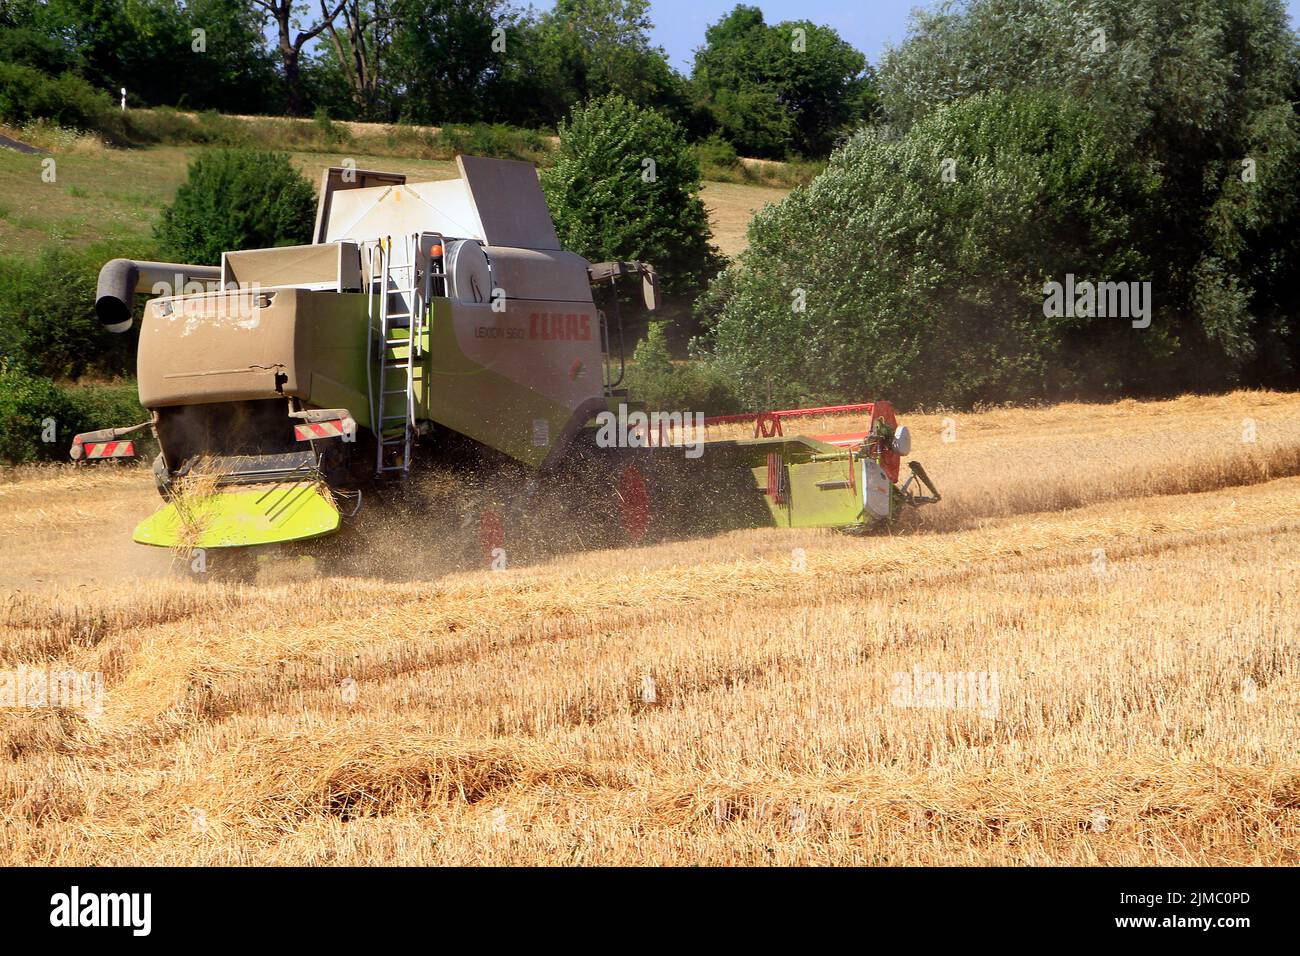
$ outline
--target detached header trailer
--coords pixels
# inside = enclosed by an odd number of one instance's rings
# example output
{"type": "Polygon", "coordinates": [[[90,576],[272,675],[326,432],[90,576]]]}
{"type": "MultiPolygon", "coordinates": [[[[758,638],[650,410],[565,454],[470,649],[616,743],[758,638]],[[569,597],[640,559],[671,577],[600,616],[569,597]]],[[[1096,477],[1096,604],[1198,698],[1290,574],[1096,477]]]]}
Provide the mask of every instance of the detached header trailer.
{"type": "MultiPolygon", "coordinates": [[[[738,524],[861,529],[895,517],[903,506],[939,500],[920,466],[899,486],[899,459],[911,442],[887,402],[838,408],[869,417],[869,430],[855,435],[785,436],[782,423],[829,409],[793,410],[707,420],[713,426],[755,421],[753,439],[707,441],[699,461],[683,472],[671,441],[632,449],[598,448],[596,417],[628,403],[616,293],[611,324],[592,294],[620,281],[638,281],[647,309],[659,305],[655,268],[640,262],[593,263],[561,249],[533,164],[460,156],[459,179],[409,184],[403,174],[335,167],[324,171],[312,245],[225,252],[220,266],[112,260],[101,269],[95,306],[102,323],[115,332],[131,328],[136,294],[151,294],[142,318],[137,367],[140,403],[151,412],[149,422],[75,436],[72,458],[93,462],[135,455],[134,437],[148,428],[161,448],[152,470],[165,505],[134,530],[137,543],[176,548],[244,548],[325,536],[362,514],[363,492],[401,485],[442,456],[474,449],[473,461],[502,461],[539,482],[573,480],[575,460],[598,463],[596,490],[616,503],[623,537],[636,541],[663,524],[690,491],[659,472],[732,489],[737,500],[717,504],[738,524]]],[[[581,487],[564,490],[573,499],[588,494],[581,487]]]]}

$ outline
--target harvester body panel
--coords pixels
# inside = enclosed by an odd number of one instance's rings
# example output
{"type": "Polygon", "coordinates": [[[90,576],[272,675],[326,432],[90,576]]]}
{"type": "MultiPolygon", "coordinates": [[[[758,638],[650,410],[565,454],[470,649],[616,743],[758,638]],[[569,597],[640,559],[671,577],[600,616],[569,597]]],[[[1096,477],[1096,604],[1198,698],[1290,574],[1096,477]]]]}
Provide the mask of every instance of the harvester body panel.
{"type": "Polygon", "coordinates": [[[154,299],[148,304],[141,329],[137,363],[140,402],[146,408],[295,397],[319,406],[355,408],[360,423],[369,428],[366,376],[366,294],[313,291],[290,287],[223,292],[154,299]]]}
{"type": "Polygon", "coordinates": [[[424,369],[429,379],[420,407],[420,416],[506,454],[530,467],[539,467],[605,404],[601,374],[601,351],[594,305],[535,300],[507,300],[503,311],[495,311],[490,305],[434,300],[424,369]]]}

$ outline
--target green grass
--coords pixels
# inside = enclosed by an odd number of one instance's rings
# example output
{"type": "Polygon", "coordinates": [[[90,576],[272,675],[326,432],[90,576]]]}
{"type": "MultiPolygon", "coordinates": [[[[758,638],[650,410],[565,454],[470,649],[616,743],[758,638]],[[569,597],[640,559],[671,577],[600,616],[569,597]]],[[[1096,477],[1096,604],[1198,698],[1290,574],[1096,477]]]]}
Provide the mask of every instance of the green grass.
{"type": "Polygon", "coordinates": [[[189,152],[176,146],[141,150],[95,149],[55,155],[55,183],[42,181],[42,156],[0,150],[0,195],[5,196],[5,215],[0,220],[0,256],[31,259],[47,244],[60,242],[89,245],[101,241],[132,246],[150,238],[159,203],[169,200],[184,178],[189,152]],[[141,201],[152,195],[158,202],[141,201]]]}
{"type": "MultiPolygon", "coordinates": [[[[554,141],[541,134],[501,127],[428,128],[270,118],[246,118],[144,110],[131,112],[131,123],[160,143],[133,148],[109,148],[90,138],[43,125],[10,132],[50,151],[55,161],[56,182],[42,181],[43,157],[0,149],[0,258],[31,260],[43,246],[61,242],[83,247],[103,243],[137,250],[151,246],[154,222],[185,178],[188,162],[207,145],[183,141],[204,139],[214,145],[237,141],[287,150],[314,185],[326,167],[352,161],[359,167],[404,172],[415,181],[455,178],[454,152],[509,154],[544,162],[554,141]]],[[[753,209],[784,194],[789,187],[810,180],[824,164],[799,162],[786,164],[738,160],[733,165],[706,163],[703,171],[706,182],[743,195],[730,196],[745,221],[714,222],[728,254],[744,247],[744,227],[753,209]]],[[[713,210],[715,220],[731,214],[724,210],[713,210]]]]}
{"type": "MultiPolygon", "coordinates": [[[[41,157],[0,150],[0,194],[6,198],[0,209],[0,256],[31,260],[44,245],[59,242],[90,245],[102,242],[134,247],[152,242],[152,229],[162,206],[169,202],[185,178],[188,162],[202,147],[161,146],[136,149],[102,149],[56,156],[56,183],[41,181],[41,157]]],[[[379,168],[407,173],[415,180],[455,178],[455,164],[449,160],[404,158],[342,152],[294,152],[290,155],[311,181],[317,184],[324,168],[352,159],[359,168],[379,168]]]]}
{"type": "Polygon", "coordinates": [[[701,174],[704,181],[787,189],[810,182],[824,171],[827,162],[819,160],[795,160],[784,162],[757,160],[742,160],[734,165],[705,162],[701,164],[701,174]]]}

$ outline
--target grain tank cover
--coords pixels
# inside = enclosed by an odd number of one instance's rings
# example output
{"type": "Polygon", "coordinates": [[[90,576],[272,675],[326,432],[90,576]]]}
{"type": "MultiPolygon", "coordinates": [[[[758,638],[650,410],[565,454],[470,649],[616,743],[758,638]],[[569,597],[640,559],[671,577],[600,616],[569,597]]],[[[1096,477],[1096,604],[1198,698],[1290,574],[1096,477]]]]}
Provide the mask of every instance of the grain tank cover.
{"type": "Polygon", "coordinates": [[[460,179],[413,183],[380,180],[372,173],[374,185],[341,182],[327,171],[320,211],[326,220],[317,226],[317,242],[348,240],[358,242],[428,231],[451,237],[478,240],[486,245],[555,251],[561,249],[533,163],[463,156],[457,157],[460,179]]]}
{"type": "Polygon", "coordinates": [[[501,246],[547,250],[560,250],[560,244],[533,163],[463,156],[457,157],[457,164],[481,224],[483,238],[489,246],[501,246]]]}
{"type": "Polygon", "coordinates": [[[326,230],[330,217],[332,197],[338,192],[351,189],[404,184],[407,176],[399,173],[370,170],[363,170],[350,167],[329,167],[324,171],[318,197],[318,205],[313,234],[313,243],[322,243],[327,241],[326,230]]]}
{"type": "Polygon", "coordinates": [[[457,238],[482,239],[482,227],[462,180],[442,181],[349,189],[333,193],[327,212],[328,220],[323,230],[323,243],[346,240],[360,243],[430,231],[457,238]]]}

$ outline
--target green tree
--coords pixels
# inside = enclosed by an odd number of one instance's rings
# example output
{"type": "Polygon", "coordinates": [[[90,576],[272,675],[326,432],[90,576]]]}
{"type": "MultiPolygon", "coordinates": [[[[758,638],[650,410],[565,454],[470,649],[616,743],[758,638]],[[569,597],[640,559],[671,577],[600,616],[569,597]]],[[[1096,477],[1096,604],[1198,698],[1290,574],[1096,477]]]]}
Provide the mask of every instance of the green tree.
{"type": "Polygon", "coordinates": [[[1179,382],[1217,387],[1243,381],[1295,382],[1300,355],[1296,316],[1300,283],[1300,228],[1300,130],[1295,105],[1300,96],[1297,42],[1281,0],[973,0],[918,14],[907,41],[883,60],[879,74],[883,110],[895,126],[908,126],[931,111],[982,91],[1051,90],[1088,105],[1125,161],[1160,171],[1160,199],[1139,227],[1151,250],[1153,279],[1161,309],[1157,319],[1179,342],[1178,353],[1165,366],[1179,382]]]}
{"type": "Polygon", "coordinates": [[[871,79],[864,56],[839,37],[835,30],[806,21],[787,21],[773,26],[766,24],[759,8],[739,5],[705,32],[705,45],[696,53],[692,81],[698,94],[722,132],[743,154],[781,158],[792,151],[811,156],[826,156],[843,129],[869,116],[874,100],[871,79]]]}
{"type": "Polygon", "coordinates": [[[632,398],[652,409],[689,411],[717,414],[732,412],[738,409],[732,382],[715,367],[698,362],[673,363],[667,333],[667,322],[657,321],[649,324],[645,337],[636,347],[626,380],[632,398]]]}
{"type": "Polygon", "coordinates": [[[36,0],[0,0],[0,63],[27,66],[52,75],[79,70],[81,66],[79,51],[66,42],[52,27],[49,6],[36,0]]]}
{"type": "Polygon", "coordinates": [[[392,82],[401,90],[401,118],[412,122],[439,124],[513,118],[502,114],[513,93],[507,80],[512,77],[511,66],[522,52],[524,21],[502,0],[395,0],[393,10],[396,24],[389,57],[392,82]]]}
{"type": "Polygon", "coordinates": [[[292,115],[299,116],[305,114],[307,101],[304,95],[303,64],[307,48],[339,15],[346,0],[322,5],[318,14],[310,4],[300,3],[296,0],[250,0],[253,8],[265,13],[274,25],[276,36],[276,48],[280,58],[288,111],[292,115]]]}
{"type": "Polygon", "coordinates": [[[638,107],[620,94],[612,94],[579,107],[560,127],[560,144],[554,165],[542,173],[542,182],[562,245],[594,261],[635,259],[655,264],[667,295],[688,300],[698,293],[718,267],[719,257],[712,244],[707,212],[698,194],[700,184],[698,164],[681,127],[655,110],[638,107]]]}
{"type": "Polygon", "coordinates": [[[548,12],[519,11],[508,0],[393,0],[393,34],[387,62],[388,85],[404,120],[431,123],[487,121],[533,126],[555,126],[579,102],[617,91],[640,105],[658,106],[676,117],[690,117],[690,99],[684,79],[669,68],[664,52],[649,43],[648,0],[561,0],[548,12]]]}
{"type": "Polygon", "coordinates": [[[222,149],[205,151],[190,164],[186,181],[178,190],[172,203],[163,209],[155,234],[163,255],[177,261],[204,264],[218,264],[223,251],[309,243],[315,212],[314,189],[285,154],[251,149],[222,149]]]}
{"type": "Polygon", "coordinates": [[[253,111],[275,105],[267,96],[276,86],[275,68],[265,48],[259,16],[247,5],[224,0],[51,0],[9,0],[0,11],[0,62],[22,63],[52,74],[75,72],[100,91],[117,97],[117,91],[124,86],[132,103],[253,111]]]}
{"type": "Polygon", "coordinates": [[[917,402],[955,404],[1089,393],[1118,393],[1136,384],[1146,364],[1167,353],[1171,343],[1158,327],[1135,331],[1127,319],[1047,317],[1044,308],[1044,282],[1073,271],[1080,279],[1141,281],[1150,277],[1139,226],[1154,197],[1155,180],[1119,157],[1091,112],[1077,103],[1049,94],[990,94],[971,97],[926,115],[900,138],[877,129],[863,130],[834,154],[824,175],[754,217],[747,251],[715,283],[705,304],[712,329],[712,355],[754,404],[863,399],[881,395],[906,406],[917,402]]]}
{"type": "MultiPolygon", "coordinates": [[[[133,77],[149,75],[152,86],[147,103],[242,113],[280,113],[284,105],[275,61],[266,47],[260,13],[248,4],[221,0],[185,0],[182,8],[180,41],[174,49],[155,56],[151,63],[131,66],[133,77]],[[178,67],[184,70],[184,83],[176,84],[174,75],[178,67]]],[[[124,83],[130,90],[132,76],[124,83]]]]}
{"type": "Polygon", "coordinates": [[[379,119],[384,113],[383,99],[387,69],[390,64],[393,31],[403,13],[399,3],[395,10],[387,0],[345,0],[337,17],[326,25],[330,51],[348,87],[353,114],[366,119],[379,119]]]}
{"type": "Polygon", "coordinates": [[[530,40],[536,72],[536,93],[542,106],[554,122],[588,99],[616,93],[641,106],[655,106],[679,121],[689,119],[689,97],[685,80],[670,68],[663,50],[650,44],[649,0],[557,0],[556,5],[537,20],[530,40]]]}

